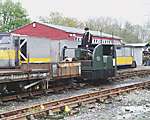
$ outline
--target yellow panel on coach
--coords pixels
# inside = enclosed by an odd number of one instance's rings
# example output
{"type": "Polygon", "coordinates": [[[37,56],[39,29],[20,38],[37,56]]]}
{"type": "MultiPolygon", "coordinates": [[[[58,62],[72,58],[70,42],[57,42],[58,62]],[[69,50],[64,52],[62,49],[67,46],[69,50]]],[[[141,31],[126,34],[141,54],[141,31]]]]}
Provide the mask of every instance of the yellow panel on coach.
{"type": "Polygon", "coordinates": [[[3,60],[15,60],[16,57],[15,50],[0,50],[0,59],[3,60]]]}
{"type": "Polygon", "coordinates": [[[124,65],[132,65],[132,64],[134,60],[135,59],[131,56],[120,56],[118,57],[117,58],[117,66],[124,65]]]}
{"type": "Polygon", "coordinates": [[[34,63],[47,63],[51,62],[51,58],[29,58],[29,59],[28,61],[28,57],[25,61],[22,61],[22,63],[29,63],[27,62],[34,63]]]}

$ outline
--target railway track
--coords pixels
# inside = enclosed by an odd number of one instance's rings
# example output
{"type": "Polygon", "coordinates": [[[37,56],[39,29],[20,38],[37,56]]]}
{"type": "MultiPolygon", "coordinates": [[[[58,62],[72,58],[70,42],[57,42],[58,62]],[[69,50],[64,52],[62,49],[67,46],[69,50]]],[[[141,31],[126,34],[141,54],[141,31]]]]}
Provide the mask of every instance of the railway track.
{"type": "Polygon", "coordinates": [[[67,90],[72,89],[78,89],[82,88],[78,86],[68,85],[62,84],[64,85],[60,84],[62,85],[53,86],[49,86],[49,89],[44,90],[40,90],[29,92],[23,93],[12,95],[0,97],[0,101],[2,105],[3,102],[5,102],[13,100],[21,100],[25,98],[32,97],[36,96],[45,95],[48,93],[53,93],[61,91],[67,89],[67,90]]]}
{"type": "Polygon", "coordinates": [[[132,78],[138,76],[140,77],[150,75],[150,69],[146,69],[148,70],[133,70],[118,72],[117,75],[115,77],[109,78],[109,80],[116,81],[120,81],[125,79],[132,78]]]}
{"type": "MultiPolygon", "coordinates": [[[[18,94],[20,93],[14,95],[4,96],[0,97],[0,101],[1,103],[13,100],[17,100],[18,99],[20,100],[25,98],[30,97],[41,95],[43,95],[43,94],[52,92],[59,91],[66,89],[75,89],[79,88],[77,89],[83,88],[79,86],[78,87],[76,86],[63,84],[59,84],[61,85],[53,86],[54,85],[49,86],[49,89],[43,90],[39,90],[30,92],[22,93],[18,94]]],[[[117,76],[112,78],[109,78],[109,80],[116,81],[120,81],[125,79],[130,78],[137,76],[143,76],[150,75],[150,69],[146,70],[132,70],[123,72],[122,70],[122,72],[118,72],[117,76]]],[[[88,87],[88,84],[87,85],[88,87]]]]}
{"type": "Polygon", "coordinates": [[[0,116],[1,120],[16,120],[25,119],[31,116],[33,117],[34,116],[35,118],[39,116],[38,115],[44,114],[44,115],[49,113],[50,112],[57,112],[62,111],[62,108],[66,107],[64,106],[68,106],[71,108],[76,107],[80,105],[85,104],[96,102],[98,102],[105,99],[109,98],[109,97],[117,95],[125,92],[129,92],[137,89],[141,89],[149,86],[150,84],[150,80],[148,81],[140,82],[136,82],[131,84],[119,86],[117,86],[110,88],[94,92],[89,93],[76,96],[74,96],[63,99],[52,101],[47,102],[42,104],[36,104],[36,105],[24,108],[11,111],[3,113],[0,114],[0,116]]]}

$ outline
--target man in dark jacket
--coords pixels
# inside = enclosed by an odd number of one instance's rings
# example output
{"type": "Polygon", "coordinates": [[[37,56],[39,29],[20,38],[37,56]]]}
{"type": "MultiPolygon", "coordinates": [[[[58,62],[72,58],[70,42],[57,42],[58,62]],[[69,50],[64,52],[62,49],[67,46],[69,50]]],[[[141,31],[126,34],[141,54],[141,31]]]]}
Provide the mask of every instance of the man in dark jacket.
{"type": "Polygon", "coordinates": [[[89,47],[92,43],[92,36],[90,32],[89,33],[89,28],[86,27],[84,30],[85,30],[85,33],[83,34],[82,43],[81,44],[83,48],[85,48],[89,47]]]}

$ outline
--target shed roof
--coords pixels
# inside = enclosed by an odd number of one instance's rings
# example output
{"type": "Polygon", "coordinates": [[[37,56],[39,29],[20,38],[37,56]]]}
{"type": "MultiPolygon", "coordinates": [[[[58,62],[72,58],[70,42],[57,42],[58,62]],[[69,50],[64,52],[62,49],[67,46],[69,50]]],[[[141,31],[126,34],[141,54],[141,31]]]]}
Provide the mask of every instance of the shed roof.
{"type": "Polygon", "coordinates": [[[0,32],[0,35],[10,35],[10,33],[4,32],[0,32]]]}
{"type": "Polygon", "coordinates": [[[148,43],[131,43],[129,44],[125,44],[125,46],[130,46],[137,47],[141,47],[150,46],[150,44],[148,43]]]}
{"type": "MultiPolygon", "coordinates": [[[[82,29],[71,27],[69,27],[57,25],[46,23],[36,22],[42,24],[43,24],[50,27],[62,30],[68,33],[72,33],[83,34],[85,31],[82,29]]],[[[122,39],[120,37],[116,36],[113,35],[113,36],[110,34],[105,33],[98,31],[94,31],[90,30],[90,33],[94,36],[103,37],[107,37],[112,38],[112,37],[116,39],[122,39]]]]}

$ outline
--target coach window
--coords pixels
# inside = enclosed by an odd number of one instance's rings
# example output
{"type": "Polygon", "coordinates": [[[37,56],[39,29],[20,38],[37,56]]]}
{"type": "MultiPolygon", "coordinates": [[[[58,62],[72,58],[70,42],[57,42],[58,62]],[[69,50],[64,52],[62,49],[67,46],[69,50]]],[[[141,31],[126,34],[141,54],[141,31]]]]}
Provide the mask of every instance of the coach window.
{"type": "Polygon", "coordinates": [[[9,36],[3,35],[5,36],[0,36],[0,44],[7,44],[11,43],[11,38],[9,36]]]}
{"type": "Polygon", "coordinates": [[[122,56],[122,47],[118,46],[116,48],[116,52],[117,56],[122,56]]]}

